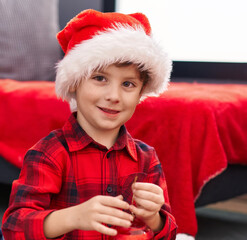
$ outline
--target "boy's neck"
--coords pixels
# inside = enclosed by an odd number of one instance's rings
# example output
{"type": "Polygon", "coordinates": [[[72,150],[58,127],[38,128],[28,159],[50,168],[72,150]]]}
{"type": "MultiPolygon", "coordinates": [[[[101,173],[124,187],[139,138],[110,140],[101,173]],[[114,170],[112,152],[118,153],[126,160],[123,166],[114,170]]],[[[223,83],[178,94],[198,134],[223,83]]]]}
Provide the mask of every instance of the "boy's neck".
{"type": "Polygon", "coordinates": [[[93,140],[109,149],[114,145],[118,137],[119,133],[120,127],[118,128],[109,130],[99,129],[92,128],[91,126],[86,123],[79,120],[80,121],[78,121],[78,117],[77,115],[77,120],[78,122],[83,129],[93,140]]]}
{"type": "Polygon", "coordinates": [[[108,131],[100,133],[99,132],[95,134],[88,134],[89,136],[95,140],[95,141],[104,146],[108,149],[110,149],[115,143],[118,137],[119,131],[119,130],[115,132],[108,132],[108,131]]]}

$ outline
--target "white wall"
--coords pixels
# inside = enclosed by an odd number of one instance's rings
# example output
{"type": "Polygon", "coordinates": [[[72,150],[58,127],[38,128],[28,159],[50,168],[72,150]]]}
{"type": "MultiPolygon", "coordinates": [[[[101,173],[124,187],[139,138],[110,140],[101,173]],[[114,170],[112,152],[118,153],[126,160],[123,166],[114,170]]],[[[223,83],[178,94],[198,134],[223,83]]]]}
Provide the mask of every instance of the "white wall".
{"type": "Polygon", "coordinates": [[[117,11],[125,13],[142,12],[147,15],[151,23],[154,35],[161,43],[170,54],[173,60],[184,61],[197,61],[242,62],[247,63],[247,0],[152,0],[116,0],[117,11]]]}

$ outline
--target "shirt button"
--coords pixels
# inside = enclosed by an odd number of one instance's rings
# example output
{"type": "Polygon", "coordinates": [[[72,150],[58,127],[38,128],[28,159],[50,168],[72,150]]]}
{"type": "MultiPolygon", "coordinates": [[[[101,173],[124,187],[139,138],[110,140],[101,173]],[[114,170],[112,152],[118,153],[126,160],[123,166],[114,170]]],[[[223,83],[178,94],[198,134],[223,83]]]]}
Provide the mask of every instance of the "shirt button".
{"type": "Polygon", "coordinates": [[[110,153],[107,153],[106,157],[107,155],[107,158],[110,158],[110,153]]]}
{"type": "Polygon", "coordinates": [[[107,191],[109,193],[111,193],[113,190],[111,186],[107,186],[106,192],[107,191]]]}

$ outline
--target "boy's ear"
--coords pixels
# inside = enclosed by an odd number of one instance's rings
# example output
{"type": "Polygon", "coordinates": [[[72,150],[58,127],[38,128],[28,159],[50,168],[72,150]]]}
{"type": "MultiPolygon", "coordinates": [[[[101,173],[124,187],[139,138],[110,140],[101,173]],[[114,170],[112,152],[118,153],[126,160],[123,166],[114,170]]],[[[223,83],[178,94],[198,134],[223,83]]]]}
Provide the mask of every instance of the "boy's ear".
{"type": "Polygon", "coordinates": [[[70,93],[74,93],[76,91],[76,87],[74,86],[70,86],[69,91],[70,93]]]}

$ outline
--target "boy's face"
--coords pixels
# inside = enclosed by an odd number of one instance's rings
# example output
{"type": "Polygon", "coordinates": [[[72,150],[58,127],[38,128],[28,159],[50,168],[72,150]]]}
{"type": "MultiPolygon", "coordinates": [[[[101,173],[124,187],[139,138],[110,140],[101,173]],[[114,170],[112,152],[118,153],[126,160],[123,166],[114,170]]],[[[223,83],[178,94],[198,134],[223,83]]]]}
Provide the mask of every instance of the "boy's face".
{"type": "Polygon", "coordinates": [[[140,80],[140,75],[135,65],[124,66],[118,67],[114,65],[110,65],[102,70],[95,71],[88,79],[82,80],[76,91],[77,109],[77,118],[79,123],[86,132],[90,135],[90,132],[95,131],[92,133],[110,131],[119,131],[119,129],[126,121],[130,119],[134,112],[136,106],[139,102],[143,85],[143,81],[140,80]]]}

